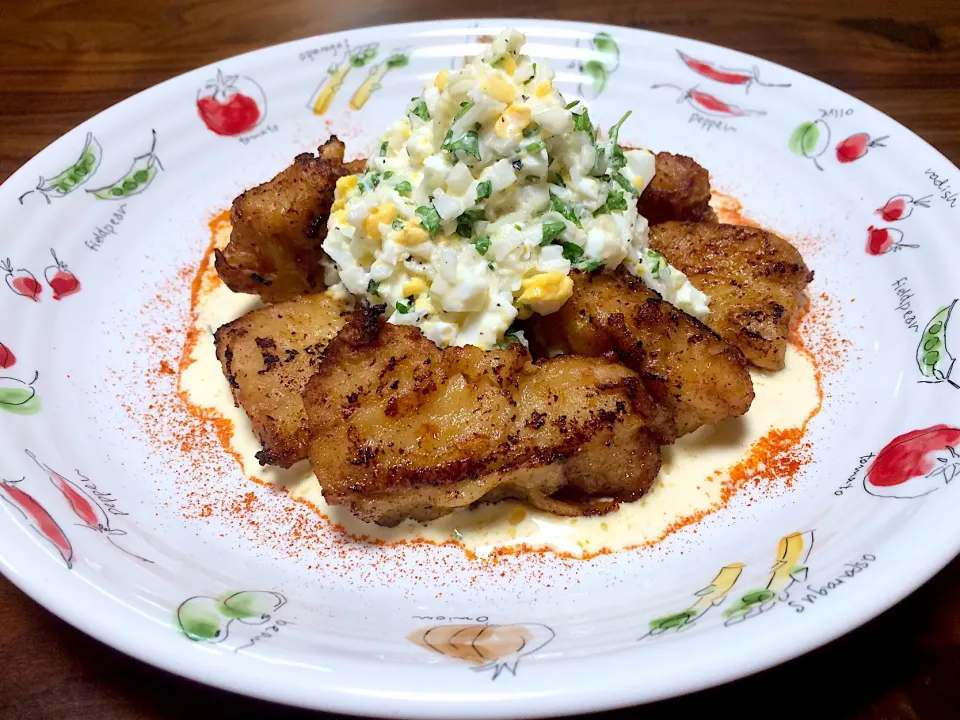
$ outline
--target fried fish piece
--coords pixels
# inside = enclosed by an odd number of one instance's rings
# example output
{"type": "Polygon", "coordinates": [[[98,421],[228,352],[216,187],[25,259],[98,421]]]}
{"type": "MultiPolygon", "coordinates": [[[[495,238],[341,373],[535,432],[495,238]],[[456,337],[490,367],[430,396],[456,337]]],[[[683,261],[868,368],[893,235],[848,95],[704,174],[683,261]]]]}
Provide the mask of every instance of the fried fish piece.
{"type": "Polygon", "coordinates": [[[311,434],[309,458],[328,504],[343,505],[360,519],[391,527],[408,518],[424,522],[477,503],[521,498],[534,507],[560,515],[602,514],[637,498],[649,489],[660,468],[660,445],[672,441],[675,434],[669,413],[650,398],[636,374],[609,358],[562,357],[535,364],[521,344],[487,352],[472,346],[439,349],[415,327],[384,324],[381,306],[357,311],[329,346],[303,393],[311,434]]]}
{"type": "Polygon", "coordinates": [[[244,409],[263,448],[257,455],[262,465],[278,465],[285,468],[306,457],[309,436],[301,392],[312,374],[327,343],[343,326],[350,311],[347,305],[324,293],[311,295],[257,309],[219,328],[214,337],[217,356],[233,392],[235,403],[244,409]]]}
{"type": "Polygon", "coordinates": [[[231,212],[232,229],[229,244],[215,253],[215,267],[222,281],[234,292],[259,294],[265,302],[280,302],[302,294],[322,292],[325,287],[322,261],[326,256],[321,246],[327,232],[327,221],[333,201],[336,182],[342,176],[362,172],[366,161],[343,162],[344,144],[334,136],[318,149],[318,156],[306,153],[297,156],[292,165],[267,182],[244,192],[233,201],[231,212]]]}
{"type": "Polygon", "coordinates": [[[638,199],[638,210],[648,221],[650,226],[669,221],[693,221],[714,222],[718,219],[709,204],[711,197],[709,173],[690,157],[663,152],[658,152],[655,157],[655,175],[638,199]]]}
{"type": "Polygon", "coordinates": [[[798,250],[786,240],[772,233],[756,228],[725,224],[670,222],[651,228],[649,239],[650,247],[664,255],[669,263],[684,273],[695,287],[710,296],[710,313],[704,322],[725,339],[740,348],[749,361],[760,368],[778,370],[783,368],[790,323],[804,302],[804,288],[813,280],[814,274],[807,266],[798,250]]]}
{"type": "Polygon", "coordinates": [[[535,352],[546,353],[563,352],[594,356],[616,350],[622,362],[640,375],[648,392],[674,414],[678,435],[684,435],[702,426],[747,413],[754,398],[753,384],[743,354],[699,321],[664,301],[641,281],[621,268],[612,273],[590,273],[574,271],[574,295],[556,312],[545,316],[535,315],[527,323],[535,352]]]}

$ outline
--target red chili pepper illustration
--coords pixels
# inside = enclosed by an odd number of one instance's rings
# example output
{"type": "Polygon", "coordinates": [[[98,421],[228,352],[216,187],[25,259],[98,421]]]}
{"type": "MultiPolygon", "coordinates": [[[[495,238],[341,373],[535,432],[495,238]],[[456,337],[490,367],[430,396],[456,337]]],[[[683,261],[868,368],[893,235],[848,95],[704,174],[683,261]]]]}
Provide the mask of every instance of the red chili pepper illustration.
{"type": "Polygon", "coordinates": [[[866,247],[866,252],[871,255],[877,256],[892,251],[898,251],[904,248],[916,248],[920,246],[913,244],[906,244],[902,242],[904,236],[903,232],[895,228],[876,228],[871,225],[868,229],[868,239],[866,247]]]}
{"type": "Polygon", "coordinates": [[[52,247],[50,251],[55,264],[47,267],[44,271],[44,276],[47,283],[53,291],[53,300],[59,300],[80,291],[81,287],[80,282],[73,273],[69,272],[66,264],[61,262],[57,257],[52,247]]]}
{"type": "Polygon", "coordinates": [[[9,258],[4,261],[0,261],[0,268],[6,273],[5,280],[8,287],[16,294],[32,300],[38,303],[42,287],[31,272],[22,268],[14,270],[9,258]]]}
{"type": "MultiPolygon", "coordinates": [[[[110,527],[110,517],[96,500],[80,487],[53,469],[38,460],[36,456],[29,450],[24,451],[50,479],[67,501],[71,509],[83,523],[83,527],[94,530],[107,536],[108,540],[118,549],[138,559],[148,563],[154,562],[131,552],[116,544],[113,537],[128,535],[124,530],[110,527]]],[[[77,471],[81,478],[88,480],[77,471]]]]}
{"type": "Polygon", "coordinates": [[[943,485],[951,482],[960,470],[960,454],[955,450],[960,438],[960,429],[940,424],[928,428],[912,431],[896,437],[880,451],[864,477],[864,488],[871,494],[882,497],[907,498],[921,497],[937,490],[943,485]]]}
{"type": "Polygon", "coordinates": [[[0,369],[4,369],[9,368],[16,364],[16,357],[10,349],[2,343],[0,343],[0,369]]]}
{"type": "Polygon", "coordinates": [[[30,495],[17,486],[21,481],[12,481],[0,480],[0,496],[12,506],[17,509],[29,523],[35,532],[51,543],[61,556],[68,568],[72,568],[73,554],[72,545],[60,527],[48,512],[30,495]]]}
{"type": "Polygon", "coordinates": [[[697,110],[707,114],[724,117],[737,117],[749,115],[765,115],[766,111],[746,109],[725,102],[709,94],[699,90],[695,87],[687,90],[673,84],[655,84],[651,89],[670,88],[681,91],[682,95],[676,101],[680,103],[685,101],[697,110]]]}
{"type": "Polygon", "coordinates": [[[889,136],[872,139],[868,133],[857,133],[837,143],[836,152],[837,160],[841,163],[849,163],[859,159],[865,156],[869,148],[880,147],[886,147],[883,143],[889,136]]]}
{"type": "Polygon", "coordinates": [[[679,50],[678,54],[681,59],[691,70],[704,77],[724,84],[745,86],[748,93],[752,83],[765,87],[790,87],[790,83],[778,84],[764,83],[758,78],[759,70],[756,65],[748,72],[744,70],[724,68],[692,57],[679,50]]]}
{"type": "Polygon", "coordinates": [[[892,197],[880,208],[875,211],[886,221],[890,222],[902,220],[911,215],[915,207],[930,208],[929,201],[930,195],[915,200],[913,197],[907,194],[900,194],[892,197]]]}

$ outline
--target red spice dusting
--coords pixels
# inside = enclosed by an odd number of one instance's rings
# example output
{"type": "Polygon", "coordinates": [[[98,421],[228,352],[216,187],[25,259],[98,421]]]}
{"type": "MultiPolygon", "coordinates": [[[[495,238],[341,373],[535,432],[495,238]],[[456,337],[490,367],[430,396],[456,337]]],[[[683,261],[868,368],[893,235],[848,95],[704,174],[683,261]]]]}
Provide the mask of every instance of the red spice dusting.
{"type": "MultiPolygon", "coordinates": [[[[235,426],[213,410],[192,405],[179,387],[178,378],[189,365],[202,331],[195,327],[199,299],[221,282],[211,270],[216,237],[229,225],[229,214],[226,210],[209,220],[210,239],[199,264],[188,265],[167,280],[139,315],[144,328],[137,333],[152,348],[144,374],[125,383],[119,398],[165,467],[177,457],[184,466],[173,488],[157,488],[179,504],[184,518],[226,527],[221,536],[274,555],[302,560],[301,566],[366,584],[396,582],[397,578],[443,585],[451,582],[476,584],[523,574],[530,582],[521,584],[527,589],[545,584],[544,571],[577,572],[581,559],[614,555],[609,549],[586,552],[582,558],[528,546],[502,548],[482,561],[452,540],[440,544],[424,540],[389,543],[368,538],[350,538],[343,529],[307,500],[294,498],[257,478],[245,485],[236,479],[239,458],[230,448],[235,426]]],[[[800,427],[774,430],[752,446],[744,459],[726,474],[718,470],[707,480],[714,482],[723,476],[722,500],[714,508],[678,519],[658,538],[638,547],[650,547],[726,506],[733,497],[747,492],[747,502],[791,488],[811,458],[811,444],[804,440],[809,421],[819,412],[824,396],[822,373],[831,374],[841,368],[850,343],[833,332],[840,308],[824,293],[813,295],[791,334],[791,344],[815,360],[820,403],[800,427]]],[[[722,221],[759,226],[745,217],[735,197],[715,195],[714,202],[722,221]]]]}

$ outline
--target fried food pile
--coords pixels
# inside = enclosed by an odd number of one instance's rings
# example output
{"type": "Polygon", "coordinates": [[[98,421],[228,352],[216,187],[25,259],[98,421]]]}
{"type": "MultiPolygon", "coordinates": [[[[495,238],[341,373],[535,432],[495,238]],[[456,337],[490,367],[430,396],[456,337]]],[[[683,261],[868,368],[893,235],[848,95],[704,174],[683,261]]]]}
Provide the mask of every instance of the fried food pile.
{"type": "Polygon", "coordinates": [[[573,296],[551,315],[533,315],[525,324],[531,351],[519,343],[488,351],[473,346],[439,348],[415,327],[385,324],[381,307],[354,307],[325,293],[322,245],[337,178],[363,170],[366,161],[344,162],[344,145],[334,136],[315,155],[305,154],[270,181],[242,194],[233,202],[231,242],[215,255],[218,274],[231,291],[259,294],[266,305],[220,328],[215,335],[216,352],[237,404],[245,409],[263,449],[257,456],[262,464],[287,468],[308,457],[328,504],[341,505],[363,520],[391,527],[407,519],[426,521],[481,502],[515,499],[557,515],[593,515],[608,512],[647,493],[660,469],[661,447],[696,429],[747,413],[755,396],[748,367],[782,370],[791,320],[802,307],[805,286],[814,278],[797,250],[783,238],[756,228],[719,224],[710,204],[709,173],[691,158],[658,152],[655,177],[637,201],[651,225],[650,245],[712,300],[704,323],[674,307],[623,268],[601,272],[573,271],[573,296]]]}

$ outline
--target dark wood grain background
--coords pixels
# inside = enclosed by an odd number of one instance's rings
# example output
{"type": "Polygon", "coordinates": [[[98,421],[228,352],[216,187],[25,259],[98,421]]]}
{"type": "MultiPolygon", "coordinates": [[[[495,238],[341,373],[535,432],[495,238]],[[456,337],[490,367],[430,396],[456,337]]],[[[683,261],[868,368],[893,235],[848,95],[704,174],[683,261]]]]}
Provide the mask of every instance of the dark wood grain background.
{"type": "MultiPolygon", "coordinates": [[[[97,0],[0,0],[0,181],[67,130],[122,99],[187,70],[249,50],[310,35],[376,24],[455,17],[524,16],[604,22],[665,32],[721,44],[787,65],[853,94],[897,119],[960,165],[960,0],[808,0],[802,3],[762,0],[531,0],[507,2],[496,0],[250,0],[203,2],[188,0],[97,0]]],[[[929,584],[886,614],[830,645],[783,666],[727,686],[652,706],[643,711],[649,718],[682,718],[725,712],[782,718],[960,719],[960,561],[955,561],[929,584]]],[[[206,688],[134,661],[67,626],[0,577],[0,718],[67,718],[304,717],[309,715],[206,688]]]]}

